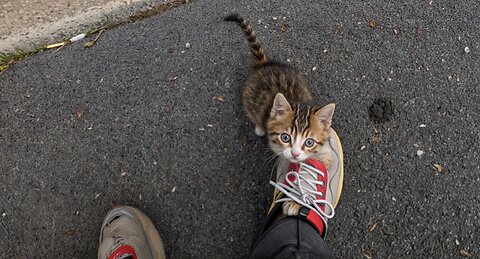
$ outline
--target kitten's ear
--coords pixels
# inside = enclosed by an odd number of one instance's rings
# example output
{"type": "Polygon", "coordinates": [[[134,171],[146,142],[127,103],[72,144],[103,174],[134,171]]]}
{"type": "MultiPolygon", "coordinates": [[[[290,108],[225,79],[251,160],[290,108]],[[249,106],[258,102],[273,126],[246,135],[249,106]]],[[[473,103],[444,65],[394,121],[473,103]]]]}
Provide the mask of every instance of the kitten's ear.
{"type": "Polygon", "coordinates": [[[326,127],[324,128],[326,128],[330,127],[332,120],[333,115],[335,108],[335,104],[333,103],[331,103],[327,105],[315,112],[315,114],[320,123],[326,127]]]}
{"type": "Polygon", "coordinates": [[[280,93],[277,93],[274,100],[271,112],[271,116],[277,118],[279,118],[285,115],[286,113],[291,111],[292,110],[290,105],[284,95],[280,93]]]}

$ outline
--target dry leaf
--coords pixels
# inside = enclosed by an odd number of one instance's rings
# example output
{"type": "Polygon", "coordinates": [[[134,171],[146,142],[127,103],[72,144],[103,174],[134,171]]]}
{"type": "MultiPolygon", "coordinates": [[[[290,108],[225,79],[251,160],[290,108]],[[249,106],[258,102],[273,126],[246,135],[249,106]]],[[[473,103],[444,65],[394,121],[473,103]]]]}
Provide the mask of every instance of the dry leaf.
{"type": "Polygon", "coordinates": [[[82,118],[85,112],[85,110],[81,108],[77,108],[75,112],[76,119],[79,120],[82,118]]]}
{"type": "Polygon", "coordinates": [[[286,27],[285,24],[282,24],[280,27],[280,32],[284,33],[286,31],[286,27]]]}
{"type": "Polygon", "coordinates": [[[435,172],[437,172],[437,174],[443,174],[448,173],[448,169],[444,167],[440,164],[433,164],[432,166],[434,170],[435,168],[435,172]]]}
{"type": "Polygon", "coordinates": [[[415,32],[416,36],[421,36],[424,32],[424,30],[420,28],[417,28],[415,32]]]}
{"type": "Polygon", "coordinates": [[[375,223],[369,227],[369,233],[373,232],[378,226],[379,223],[377,223],[379,222],[375,223]]]}
{"type": "Polygon", "coordinates": [[[52,44],[47,46],[46,49],[48,49],[60,47],[64,46],[66,44],[65,42],[61,42],[61,43],[52,44]]]}
{"type": "Polygon", "coordinates": [[[377,27],[377,23],[376,20],[373,19],[369,21],[369,26],[373,29],[375,29],[377,27]]]}
{"type": "Polygon", "coordinates": [[[375,135],[370,137],[369,141],[371,142],[369,143],[376,144],[381,143],[382,141],[382,137],[380,135],[376,134],[375,135]]]}
{"type": "Polygon", "coordinates": [[[66,235],[69,236],[73,236],[75,233],[75,229],[73,228],[71,228],[64,231],[65,236],[66,235]]]}
{"type": "Polygon", "coordinates": [[[85,44],[84,43],[84,48],[88,48],[95,44],[99,38],[105,30],[106,29],[103,29],[99,31],[95,38],[89,41],[85,44]]]}
{"type": "Polygon", "coordinates": [[[372,253],[372,252],[369,246],[366,246],[364,250],[364,256],[369,259],[372,259],[373,258],[372,253]]]}
{"type": "Polygon", "coordinates": [[[342,29],[341,25],[337,24],[335,27],[335,34],[337,34],[341,33],[342,29]]]}
{"type": "Polygon", "coordinates": [[[461,250],[459,254],[461,255],[459,256],[466,257],[471,257],[472,255],[471,253],[465,250],[461,250]]]}

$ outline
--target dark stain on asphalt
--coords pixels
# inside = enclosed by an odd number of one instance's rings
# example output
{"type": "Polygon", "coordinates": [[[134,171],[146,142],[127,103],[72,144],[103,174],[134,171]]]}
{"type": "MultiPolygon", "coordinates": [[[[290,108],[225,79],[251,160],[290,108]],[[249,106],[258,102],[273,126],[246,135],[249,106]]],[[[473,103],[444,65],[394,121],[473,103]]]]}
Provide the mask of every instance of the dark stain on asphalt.
{"type": "Polygon", "coordinates": [[[394,110],[392,101],[388,98],[376,98],[372,104],[369,108],[368,113],[371,120],[377,123],[383,123],[391,120],[394,114],[394,110]]]}

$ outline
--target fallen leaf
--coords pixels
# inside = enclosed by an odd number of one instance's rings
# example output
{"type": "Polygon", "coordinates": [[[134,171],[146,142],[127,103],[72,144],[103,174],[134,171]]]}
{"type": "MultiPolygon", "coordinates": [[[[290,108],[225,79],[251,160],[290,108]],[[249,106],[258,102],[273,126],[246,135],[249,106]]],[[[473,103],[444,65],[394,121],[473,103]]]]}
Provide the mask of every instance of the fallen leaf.
{"type": "Polygon", "coordinates": [[[435,163],[432,165],[433,169],[437,172],[435,173],[447,173],[448,171],[449,170],[440,164],[435,163]]]}
{"type": "Polygon", "coordinates": [[[472,255],[471,253],[465,250],[461,250],[459,254],[461,255],[459,256],[466,257],[471,257],[472,255]]]}
{"type": "Polygon", "coordinates": [[[286,33],[286,28],[285,24],[282,24],[280,27],[280,32],[284,33],[285,31],[286,33]]]}
{"type": "Polygon", "coordinates": [[[52,44],[47,46],[46,49],[57,48],[57,47],[61,47],[65,45],[65,42],[61,42],[61,43],[52,44]]]}
{"type": "Polygon", "coordinates": [[[378,226],[378,222],[376,223],[375,223],[369,227],[369,233],[373,232],[378,226]]]}
{"type": "Polygon", "coordinates": [[[417,28],[415,31],[416,36],[420,36],[424,34],[424,30],[421,28],[417,28]]]}
{"type": "Polygon", "coordinates": [[[369,141],[371,142],[369,143],[376,144],[381,143],[382,141],[382,137],[380,135],[376,134],[375,135],[370,137],[369,141]]]}
{"type": "Polygon", "coordinates": [[[99,31],[95,38],[89,41],[85,44],[84,43],[84,48],[88,48],[95,44],[99,38],[105,30],[106,29],[103,29],[99,31]]]}
{"type": "Polygon", "coordinates": [[[369,21],[369,26],[373,29],[375,29],[377,27],[377,23],[376,20],[373,19],[369,21]]]}
{"type": "Polygon", "coordinates": [[[367,245],[364,250],[364,256],[369,259],[372,259],[373,258],[372,253],[372,252],[369,246],[367,245]]]}
{"type": "Polygon", "coordinates": [[[75,112],[76,119],[79,120],[82,118],[85,113],[85,110],[81,108],[77,108],[75,112]]]}
{"type": "Polygon", "coordinates": [[[75,229],[73,228],[71,228],[64,231],[65,236],[66,235],[69,236],[73,236],[75,233],[75,229]]]}
{"type": "Polygon", "coordinates": [[[87,166],[86,164],[84,168],[85,172],[89,173],[87,172],[89,172],[93,169],[92,168],[91,166],[87,164],[87,166]]]}
{"type": "Polygon", "coordinates": [[[341,25],[339,24],[338,23],[335,27],[335,34],[337,34],[341,33],[342,29],[341,25]]]}

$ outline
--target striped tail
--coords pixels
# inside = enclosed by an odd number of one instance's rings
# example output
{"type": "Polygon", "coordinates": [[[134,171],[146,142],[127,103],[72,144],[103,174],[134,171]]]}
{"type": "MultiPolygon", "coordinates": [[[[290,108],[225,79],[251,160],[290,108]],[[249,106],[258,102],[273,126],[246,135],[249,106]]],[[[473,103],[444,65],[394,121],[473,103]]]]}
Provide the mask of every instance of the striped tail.
{"type": "Polygon", "coordinates": [[[266,53],[265,49],[261,46],[257,39],[256,35],[251,26],[247,22],[244,18],[237,14],[232,14],[224,18],[225,21],[233,21],[237,23],[242,29],[244,33],[247,38],[252,56],[252,67],[255,69],[268,64],[270,60],[266,53]]]}

